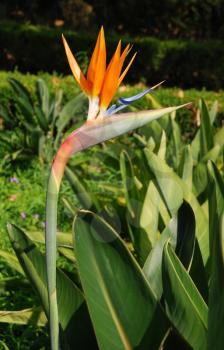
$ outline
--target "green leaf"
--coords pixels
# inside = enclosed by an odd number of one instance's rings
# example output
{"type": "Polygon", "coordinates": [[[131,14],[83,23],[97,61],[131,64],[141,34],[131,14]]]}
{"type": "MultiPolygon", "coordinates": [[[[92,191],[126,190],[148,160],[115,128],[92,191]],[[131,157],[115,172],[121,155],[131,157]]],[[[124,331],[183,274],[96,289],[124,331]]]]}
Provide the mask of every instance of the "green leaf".
{"type": "Polygon", "coordinates": [[[8,123],[9,125],[14,126],[16,125],[16,121],[13,118],[9,110],[9,109],[4,106],[0,104],[0,116],[4,121],[4,123],[8,123]]]}
{"type": "MultiPolygon", "coordinates": [[[[28,124],[31,129],[32,126],[36,126],[36,123],[34,117],[34,112],[33,107],[27,100],[22,97],[18,97],[17,100],[18,105],[20,110],[22,114],[22,116],[28,124]]],[[[20,120],[22,119],[20,116],[20,120]]]]}
{"type": "Polygon", "coordinates": [[[81,93],[67,103],[66,103],[62,109],[56,122],[56,124],[59,133],[62,133],[66,126],[68,125],[72,118],[74,118],[77,114],[81,114],[83,111],[85,107],[85,103],[86,99],[84,95],[81,93]]]}
{"type": "Polygon", "coordinates": [[[2,341],[0,339],[0,345],[2,346],[2,350],[10,350],[6,344],[2,341]]]}
{"type": "Polygon", "coordinates": [[[177,222],[176,218],[172,218],[167,226],[163,231],[159,239],[153,248],[150,252],[144,264],[143,271],[151,287],[156,295],[159,301],[162,296],[163,292],[162,279],[162,262],[163,250],[164,246],[168,239],[169,239],[175,249],[176,244],[177,228],[177,222]]]}
{"type": "Polygon", "coordinates": [[[201,252],[203,257],[203,261],[206,263],[208,259],[209,253],[208,223],[208,220],[203,210],[199,204],[192,191],[189,191],[188,187],[168,165],[161,159],[148,149],[145,149],[145,153],[150,169],[155,176],[155,184],[163,199],[166,206],[170,213],[170,216],[174,216],[178,209],[181,205],[184,199],[192,208],[194,212],[196,223],[196,232],[201,252]]]}
{"type": "Polygon", "coordinates": [[[201,253],[197,239],[195,241],[194,253],[192,261],[190,268],[190,275],[196,286],[206,303],[208,303],[208,283],[206,271],[203,261],[201,253]]]}
{"type": "Polygon", "coordinates": [[[181,179],[166,165],[165,161],[160,158],[148,149],[146,147],[145,153],[150,169],[153,173],[155,175],[156,179],[157,188],[163,200],[166,205],[171,217],[175,215],[178,209],[183,201],[183,191],[181,179]],[[175,196],[172,194],[175,193],[175,196]]]}
{"type": "Polygon", "coordinates": [[[4,259],[8,266],[9,266],[13,269],[20,273],[20,274],[24,275],[24,272],[20,265],[18,260],[15,254],[10,253],[10,252],[2,250],[0,250],[0,256],[4,259]]]}
{"type": "Polygon", "coordinates": [[[90,194],[89,190],[88,192],[80,180],[72,170],[67,166],[65,169],[65,175],[73,191],[77,197],[83,209],[88,209],[93,208],[91,209],[96,210],[100,208],[99,205],[97,198],[92,193],[90,194]]]}
{"type": "Polygon", "coordinates": [[[190,264],[193,256],[194,249],[195,235],[195,222],[194,215],[192,210],[188,204],[184,202],[178,212],[177,218],[173,217],[167,226],[163,231],[159,239],[149,254],[143,268],[143,271],[153,290],[159,299],[161,298],[163,292],[162,279],[162,260],[163,250],[164,246],[168,239],[172,246],[176,251],[178,255],[187,268],[190,264]]]}
{"type": "MultiPolygon", "coordinates": [[[[72,240],[72,236],[71,232],[67,233],[59,232],[57,232],[57,245],[58,247],[73,248],[72,240]]],[[[45,244],[45,240],[44,233],[41,231],[24,231],[24,233],[26,236],[27,237],[34,242],[37,243],[45,244]]]]}
{"type": "Polygon", "coordinates": [[[183,180],[186,184],[188,186],[189,190],[192,190],[192,183],[193,165],[193,159],[190,145],[188,145],[184,148],[183,153],[182,161],[180,165],[180,170],[181,176],[183,180]]]}
{"type": "Polygon", "coordinates": [[[192,142],[191,143],[192,156],[193,158],[194,162],[198,162],[199,155],[200,151],[200,128],[196,133],[194,138],[192,142]]]}
{"type": "Polygon", "coordinates": [[[158,349],[161,342],[168,328],[167,320],[162,309],[138,265],[119,236],[107,223],[92,213],[84,211],[81,211],[76,218],[74,226],[74,235],[75,249],[81,281],[100,349],[112,350],[117,349],[131,349],[136,348],[143,349],[158,349]]]}
{"type": "Polygon", "coordinates": [[[195,231],[195,218],[194,213],[192,209],[188,203],[184,202],[178,211],[178,215],[177,220],[178,224],[177,227],[177,242],[175,251],[177,255],[186,269],[188,270],[191,264],[193,258],[195,243],[196,234],[195,231]]]}
{"type": "Polygon", "coordinates": [[[8,80],[10,84],[16,93],[28,103],[32,106],[32,99],[30,94],[28,90],[17,80],[13,78],[9,78],[8,80]]]}
{"type": "Polygon", "coordinates": [[[36,82],[36,92],[39,104],[45,118],[45,119],[47,123],[49,112],[49,111],[50,103],[49,105],[50,100],[50,96],[48,87],[44,81],[45,80],[39,79],[36,82]]]}
{"type": "Polygon", "coordinates": [[[213,104],[210,110],[209,111],[210,122],[212,126],[216,118],[218,110],[218,101],[216,100],[213,104]]]}
{"type": "Polygon", "coordinates": [[[193,171],[193,186],[194,192],[197,198],[206,188],[207,184],[207,171],[206,164],[201,162],[199,162],[196,166],[193,171]]]}
{"type": "Polygon", "coordinates": [[[211,278],[209,292],[209,322],[208,343],[209,349],[212,348],[219,350],[223,349],[224,335],[222,330],[222,326],[224,321],[224,243],[224,184],[222,178],[214,164],[210,163],[208,164],[209,180],[209,220],[210,242],[211,268],[211,278]]]}
{"type": "MultiPolygon", "coordinates": [[[[176,170],[179,164],[181,151],[181,135],[179,126],[176,122],[172,116],[170,116],[169,118],[170,132],[172,134],[167,136],[171,139],[172,145],[172,154],[170,159],[172,162],[176,170]]],[[[175,110],[174,112],[173,111],[175,117],[175,110]]]]}
{"type": "Polygon", "coordinates": [[[142,207],[143,200],[142,185],[137,179],[134,172],[133,165],[129,156],[127,152],[123,151],[120,156],[120,167],[125,196],[127,209],[127,217],[129,233],[140,264],[143,265],[148,255],[151,248],[151,243],[146,231],[140,226],[142,207]]]}
{"type": "Polygon", "coordinates": [[[39,128],[46,132],[48,131],[49,127],[48,122],[45,115],[44,114],[44,113],[40,107],[39,106],[35,106],[34,110],[35,112],[35,114],[39,128]]]}
{"type": "MultiPolygon", "coordinates": [[[[65,334],[66,341],[72,350],[74,343],[79,344],[80,348],[87,346],[87,348],[93,346],[95,342],[86,307],[82,293],[72,281],[59,269],[57,269],[57,296],[59,315],[59,322],[65,334]],[[84,322],[85,326],[80,334],[80,329],[82,326],[82,322],[84,322]]],[[[22,230],[13,225],[8,225],[8,231],[12,245],[23,268],[29,280],[39,296],[46,314],[48,315],[48,302],[46,282],[46,268],[45,257],[37,248],[32,241],[30,241],[22,230]]]]}
{"type": "Polygon", "coordinates": [[[193,282],[187,272],[174,252],[170,244],[167,242],[164,248],[163,261],[162,266],[163,286],[164,298],[165,298],[167,314],[177,330],[187,342],[191,345],[194,350],[205,350],[207,347],[207,315],[208,311],[206,305],[193,282]]]}
{"type": "Polygon", "coordinates": [[[74,263],[76,263],[76,261],[73,250],[72,250],[69,248],[59,247],[58,249],[59,253],[63,255],[63,256],[69,260],[74,263]]]}
{"type": "Polygon", "coordinates": [[[219,147],[223,147],[224,143],[224,127],[223,127],[219,129],[214,136],[214,140],[215,144],[217,144],[221,146],[219,147]]]}
{"type": "Polygon", "coordinates": [[[38,326],[46,326],[47,322],[47,320],[45,314],[41,308],[39,307],[35,307],[37,308],[32,308],[16,311],[0,311],[0,323],[9,323],[14,324],[25,325],[32,324],[38,326]]]}
{"type": "Polygon", "coordinates": [[[162,133],[162,134],[159,148],[158,153],[157,153],[160,158],[165,159],[166,155],[166,134],[164,130],[162,133]]]}
{"type": "Polygon", "coordinates": [[[150,240],[152,246],[153,248],[158,239],[159,232],[158,228],[159,218],[159,211],[161,208],[162,200],[153,182],[151,180],[146,191],[145,197],[143,201],[141,213],[140,222],[141,227],[146,231],[150,240]]]}
{"type": "Polygon", "coordinates": [[[214,145],[213,135],[211,123],[209,113],[206,105],[203,99],[202,99],[199,104],[200,110],[201,123],[200,136],[200,158],[203,158],[214,145]]]}

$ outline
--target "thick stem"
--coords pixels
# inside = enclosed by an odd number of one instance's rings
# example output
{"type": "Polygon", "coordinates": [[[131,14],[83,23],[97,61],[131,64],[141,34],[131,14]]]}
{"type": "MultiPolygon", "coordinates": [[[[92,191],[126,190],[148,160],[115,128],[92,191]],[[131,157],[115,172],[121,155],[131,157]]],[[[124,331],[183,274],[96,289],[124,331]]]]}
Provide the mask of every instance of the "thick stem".
{"type": "Polygon", "coordinates": [[[47,282],[49,305],[50,332],[51,342],[51,350],[59,350],[59,324],[57,300],[56,285],[56,258],[57,244],[56,240],[57,224],[57,209],[58,197],[60,186],[61,180],[63,176],[65,167],[72,153],[74,153],[74,142],[72,142],[72,139],[67,139],[61,146],[58,151],[53,163],[49,179],[47,191],[46,206],[46,228],[45,233],[46,255],[47,282]]]}

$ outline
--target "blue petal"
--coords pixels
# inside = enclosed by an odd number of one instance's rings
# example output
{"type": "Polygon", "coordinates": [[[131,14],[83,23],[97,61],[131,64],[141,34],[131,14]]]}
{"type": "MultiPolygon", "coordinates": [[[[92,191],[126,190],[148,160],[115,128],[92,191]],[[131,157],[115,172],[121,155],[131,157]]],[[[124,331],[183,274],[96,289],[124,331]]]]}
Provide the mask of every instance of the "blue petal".
{"type": "Polygon", "coordinates": [[[107,116],[113,114],[115,109],[118,107],[116,106],[118,105],[114,104],[113,105],[109,107],[106,111],[106,114],[107,116]]]}
{"type": "Polygon", "coordinates": [[[164,81],[162,81],[156,85],[141,92],[137,94],[127,98],[119,98],[120,107],[115,104],[113,105],[106,111],[105,116],[109,116],[116,113],[121,110],[125,108],[130,104],[135,101],[139,99],[156,88],[157,87],[161,85],[164,81]]]}
{"type": "Polygon", "coordinates": [[[121,105],[119,106],[113,105],[106,111],[106,115],[109,116],[116,113],[121,110],[127,107],[127,105],[121,105]]]}
{"type": "Polygon", "coordinates": [[[124,105],[128,105],[133,102],[139,99],[148,93],[153,89],[151,88],[149,88],[137,94],[127,98],[119,98],[119,103],[123,104],[124,105]]]}

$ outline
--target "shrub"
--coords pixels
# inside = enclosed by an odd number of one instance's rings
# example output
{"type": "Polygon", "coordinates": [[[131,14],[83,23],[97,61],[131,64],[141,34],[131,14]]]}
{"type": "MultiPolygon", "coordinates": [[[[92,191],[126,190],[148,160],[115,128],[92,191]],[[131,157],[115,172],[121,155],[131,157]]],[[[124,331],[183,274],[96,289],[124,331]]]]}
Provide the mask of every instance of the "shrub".
{"type": "Polygon", "coordinates": [[[64,132],[68,129],[73,118],[83,114],[85,109],[85,100],[83,94],[79,94],[62,107],[62,99],[63,93],[61,89],[57,93],[50,93],[47,85],[42,79],[38,79],[36,83],[35,100],[31,95],[27,89],[18,81],[11,78],[9,82],[15,94],[15,103],[11,103],[4,106],[0,104],[0,115],[4,123],[4,131],[0,131],[1,156],[4,159],[8,161],[30,159],[37,154],[42,161],[51,160],[53,155],[54,150],[58,148],[58,146],[61,142],[64,132]],[[11,133],[6,131],[11,130],[11,133]]]}
{"type": "MultiPolygon", "coordinates": [[[[135,72],[130,71],[129,78],[129,82],[136,82],[140,80],[147,82],[156,81],[163,79],[167,79],[167,84],[171,86],[178,85],[186,88],[191,87],[205,87],[209,89],[220,89],[223,85],[224,79],[222,73],[224,69],[224,49],[221,41],[215,41],[193,42],[189,40],[170,40],[164,41],[149,37],[138,37],[132,38],[125,36],[122,43],[132,42],[139,53],[137,60],[136,58],[135,72]]],[[[61,36],[62,30],[24,24],[2,21],[0,24],[0,41],[3,48],[3,53],[0,64],[3,69],[11,69],[17,66],[22,71],[37,72],[41,70],[51,72],[56,71],[62,73],[69,73],[69,68],[63,50],[61,42],[61,36]]],[[[75,52],[89,52],[94,45],[94,35],[68,31],[63,31],[71,46],[75,52]]],[[[112,53],[118,40],[117,35],[111,35],[108,40],[109,53],[112,53]]]]}

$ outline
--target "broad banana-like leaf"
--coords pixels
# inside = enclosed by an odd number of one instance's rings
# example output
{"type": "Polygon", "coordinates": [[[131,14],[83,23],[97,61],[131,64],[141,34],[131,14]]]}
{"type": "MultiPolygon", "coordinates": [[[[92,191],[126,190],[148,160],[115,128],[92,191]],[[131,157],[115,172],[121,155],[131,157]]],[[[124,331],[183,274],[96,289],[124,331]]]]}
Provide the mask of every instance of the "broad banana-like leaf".
{"type": "Polygon", "coordinates": [[[58,129],[58,134],[62,133],[65,128],[69,123],[74,116],[78,113],[80,113],[84,111],[86,107],[85,105],[86,103],[86,98],[83,93],[81,93],[79,94],[68,102],[69,103],[66,103],[62,109],[59,114],[59,117],[56,122],[56,125],[58,129]]]}
{"type": "MultiPolygon", "coordinates": [[[[161,209],[161,204],[163,204],[162,200],[153,182],[151,181],[150,181],[148,186],[147,191],[143,200],[140,220],[140,224],[148,234],[152,248],[155,245],[159,238],[159,234],[160,234],[158,227],[159,219],[159,209],[161,209]]],[[[168,214],[167,213],[167,222],[169,218],[168,214]]]]}
{"type": "Polygon", "coordinates": [[[208,180],[207,177],[207,171],[206,164],[202,162],[198,162],[198,163],[193,170],[193,191],[196,197],[198,197],[206,188],[208,180]]]}
{"type": "MultiPolygon", "coordinates": [[[[73,250],[72,236],[71,232],[65,233],[61,232],[57,232],[57,243],[58,247],[72,248],[73,250]]],[[[24,234],[31,240],[36,243],[40,243],[43,244],[45,243],[45,239],[44,234],[42,231],[24,231],[24,234]]]]}
{"type": "Polygon", "coordinates": [[[189,204],[184,201],[184,202],[178,211],[177,222],[178,222],[177,229],[177,240],[176,247],[175,251],[177,255],[186,269],[189,270],[193,257],[195,245],[196,232],[195,231],[195,218],[194,213],[192,209],[189,204]]]}
{"type": "Polygon", "coordinates": [[[200,159],[203,158],[214,145],[212,127],[209,114],[208,109],[204,101],[205,100],[201,100],[199,104],[201,121],[200,138],[200,159]]]}
{"type": "Polygon", "coordinates": [[[173,250],[170,244],[167,242],[164,247],[163,261],[162,265],[163,289],[167,312],[170,319],[178,331],[194,350],[203,350],[207,349],[207,324],[208,308],[189,275],[173,250]]]}
{"type": "Polygon", "coordinates": [[[164,160],[160,158],[147,148],[146,147],[145,153],[150,169],[156,177],[157,188],[159,192],[165,203],[171,217],[176,214],[183,201],[183,192],[181,179],[168,167],[164,160]],[[175,193],[175,196],[172,194],[175,193]]]}
{"type": "Polygon", "coordinates": [[[196,223],[196,232],[201,252],[203,257],[203,261],[206,263],[208,259],[209,253],[208,223],[207,218],[203,210],[192,192],[188,187],[170,167],[161,159],[148,149],[145,149],[145,154],[148,161],[148,164],[151,170],[154,174],[156,179],[155,183],[171,215],[176,213],[178,209],[181,205],[184,200],[189,203],[194,212],[196,223]]]}
{"type": "Polygon", "coordinates": [[[38,100],[39,104],[41,107],[41,109],[46,120],[47,121],[49,113],[50,97],[49,89],[44,80],[40,79],[39,78],[36,82],[36,93],[38,100]]]}
{"type": "Polygon", "coordinates": [[[16,93],[24,99],[28,103],[32,106],[32,99],[30,94],[28,90],[17,80],[13,78],[9,78],[8,80],[10,84],[16,93]]]}
{"type": "Polygon", "coordinates": [[[0,250],[0,257],[2,257],[4,259],[8,266],[9,266],[13,269],[20,273],[22,275],[24,275],[24,272],[15,254],[8,252],[9,251],[0,250]]]}
{"type": "Polygon", "coordinates": [[[210,122],[212,126],[216,118],[218,110],[218,101],[216,100],[211,107],[211,108],[209,111],[210,122]]]}
{"type": "Polygon", "coordinates": [[[195,240],[194,254],[190,267],[190,272],[189,270],[190,275],[201,295],[207,304],[208,302],[208,283],[207,274],[203,261],[200,249],[197,238],[195,240]]]}
{"type": "MultiPolygon", "coordinates": [[[[170,131],[171,135],[168,134],[167,136],[168,136],[172,143],[172,154],[170,160],[172,163],[175,169],[177,169],[180,161],[181,147],[181,136],[180,129],[178,125],[172,116],[170,116],[169,119],[170,131]]],[[[175,118],[175,110],[173,113],[175,118]]]]}
{"type": "Polygon", "coordinates": [[[180,167],[179,171],[180,175],[190,190],[192,190],[192,183],[193,165],[193,159],[192,154],[191,147],[192,146],[188,145],[184,148],[183,153],[183,155],[181,163],[180,162],[180,167]]]}
{"type": "Polygon", "coordinates": [[[0,340],[0,345],[2,348],[2,350],[10,350],[6,344],[4,344],[6,343],[0,340]]]}
{"type": "MultiPolygon", "coordinates": [[[[83,295],[76,285],[59,269],[57,269],[57,289],[58,301],[59,319],[60,325],[65,334],[63,338],[69,349],[73,349],[74,343],[81,348],[95,348],[95,338],[93,334],[83,295]],[[84,323],[85,327],[81,324],[84,323]]],[[[39,296],[46,314],[48,316],[48,303],[46,281],[46,270],[45,257],[37,248],[32,241],[30,241],[22,230],[13,225],[8,225],[8,231],[12,245],[25,272],[32,285],[39,296]]]]}
{"type": "Polygon", "coordinates": [[[117,233],[104,221],[92,213],[85,211],[81,211],[77,216],[74,225],[74,244],[81,281],[98,342],[99,346],[101,350],[128,349],[158,349],[163,338],[169,326],[165,315],[144,275],[136,262],[117,233]]]}
{"type": "Polygon", "coordinates": [[[222,330],[222,326],[224,321],[224,248],[224,184],[220,174],[213,163],[208,164],[209,178],[209,218],[210,240],[211,268],[211,279],[209,291],[209,321],[208,344],[208,349],[213,348],[219,350],[223,349],[224,339],[224,335],[222,330]]]}
{"type": "Polygon", "coordinates": [[[167,226],[163,231],[160,238],[150,252],[143,267],[143,271],[151,287],[156,295],[159,301],[162,296],[163,292],[162,277],[162,259],[164,246],[168,239],[175,249],[176,244],[177,228],[177,222],[176,218],[172,218],[167,226]]]}
{"type": "Polygon", "coordinates": [[[38,104],[38,106],[35,106],[34,111],[35,109],[35,114],[38,125],[40,128],[41,129],[46,132],[49,130],[49,126],[48,122],[47,117],[44,113],[42,109],[41,109],[38,104]]]}
{"type": "Polygon", "coordinates": [[[32,324],[38,326],[46,326],[47,322],[47,319],[44,312],[40,307],[35,307],[37,308],[30,308],[22,310],[16,311],[0,311],[0,323],[7,323],[25,325],[32,324]]]}
{"type": "Polygon", "coordinates": [[[215,144],[217,144],[221,146],[219,147],[223,147],[224,143],[224,127],[223,127],[219,129],[214,136],[214,140],[215,144]]]}
{"type": "Polygon", "coordinates": [[[65,175],[71,187],[78,199],[83,209],[91,209],[95,211],[96,210],[100,208],[99,204],[96,197],[89,191],[86,190],[84,186],[80,180],[71,169],[67,166],[65,169],[65,175]]]}
{"type": "Polygon", "coordinates": [[[162,279],[162,259],[163,251],[165,243],[169,240],[169,241],[173,248],[177,253],[182,262],[188,268],[190,264],[193,257],[195,237],[195,222],[194,215],[192,210],[188,204],[184,202],[180,208],[177,217],[172,218],[167,226],[162,233],[159,239],[149,254],[143,268],[143,271],[152,288],[159,299],[161,298],[163,292],[162,279]]]}
{"type": "Polygon", "coordinates": [[[167,141],[166,138],[166,134],[164,130],[162,133],[159,149],[157,154],[158,156],[159,157],[165,160],[166,154],[166,145],[167,141]]]}
{"type": "Polygon", "coordinates": [[[129,233],[140,264],[143,265],[149,253],[151,246],[150,238],[147,233],[140,225],[140,221],[142,209],[143,202],[144,198],[141,190],[143,185],[139,183],[136,178],[131,160],[127,153],[128,152],[123,151],[120,156],[120,167],[125,197],[126,201],[127,211],[126,215],[128,224],[129,233]]]}

